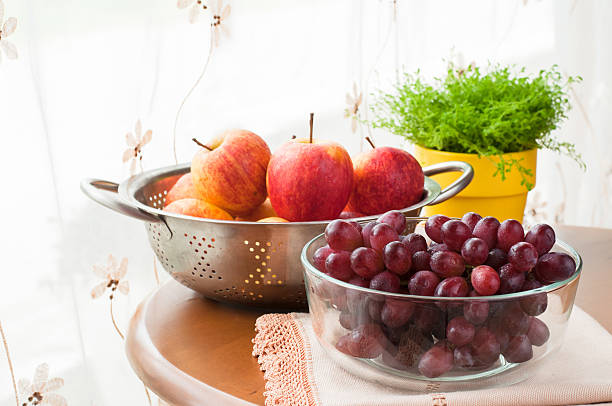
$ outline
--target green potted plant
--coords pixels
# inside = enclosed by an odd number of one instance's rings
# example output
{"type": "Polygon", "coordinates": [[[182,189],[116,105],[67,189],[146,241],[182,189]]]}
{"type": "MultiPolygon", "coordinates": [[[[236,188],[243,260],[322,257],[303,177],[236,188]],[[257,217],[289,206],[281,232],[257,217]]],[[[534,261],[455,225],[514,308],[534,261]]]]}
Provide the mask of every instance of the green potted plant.
{"type": "MultiPolygon", "coordinates": [[[[375,128],[381,128],[403,137],[415,145],[415,156],[423,166],[451,160],[466,161],[474,167],[475,177],[471,184],[456,197],[429,209],[427,215],[439,213],[459,217],[466,212],[473,211],[503,219],[511,218],[522,219],[528,191],[536,185],[537,149],[547,149],[568,155],[584,168],[583,163],[573,144],[558,140],[553,132],[566,117],[570,107],[568,93],[570,84],[580,81],[580,77],[563,77],[556,66],[532,76],[526,74],[524,68],[517,72],[511,67],[493,65],[484,70],[472,66],[458,71],[450,64],[445,77],[435,79],[431,85],[418,74],[405,74],[390,92],[379,92],[373,104],[374,118],[370,124],[375,128]]],[[[436,177],[443,187],[453,182],[453,175],[446,174],[436,177]]]]}

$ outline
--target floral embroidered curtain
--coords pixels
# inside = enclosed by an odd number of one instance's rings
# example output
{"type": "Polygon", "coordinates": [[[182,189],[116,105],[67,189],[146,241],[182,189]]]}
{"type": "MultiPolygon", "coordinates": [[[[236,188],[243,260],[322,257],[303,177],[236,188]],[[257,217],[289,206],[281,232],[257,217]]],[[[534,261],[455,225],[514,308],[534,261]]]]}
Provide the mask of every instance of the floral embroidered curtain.
{"type": "Polygon", "coordinates": [[[370,134],[378,143],[409,147],[399,137],[370,129],[361,122],[372,118],[368,107],[374,90],[387,88],[404,72],[422,71],[428,78],[443,73],[449,60],[460,66],[491,61],[523,65],[533,72],[556,63],[564,73],[585,78],[572,91],[573,109],[559,136],[576,144],[588,166],[585,173],[569,159],[545,151],[539,155],[538,182],[529,198],[528,219],[612,228],[612,144],[608,135],[612,122],[612,53],[607,43],[611,35],[612,3],[592,0],[425,2],[402,0],[290,0],[278,1],[216,0],[49,1],[39,0],[0,0],[0,164],[3,176],[1,249],[4,275],[0,288],[0,319],[6,351],[0,351],[0,406],[16,404],[13,382],[21,405],[45,401],[51,405],[80,405],[147,404],[156,401],[132,373],[123,352],[122,339],[130,315],[140,300],[166,278],[145,239],[141,224],[93,204],[79,192],[79,179],[91,175],[118,182],[135,172],[189,160],[197,148],[190,138],[205,138],[227,127],[244,127],[260,134],[274,149],[294,135],[308,134],[308,114],[315,111],[315,136],[342,142],[352,154],[364,148],[363,138],[370,134]]]}

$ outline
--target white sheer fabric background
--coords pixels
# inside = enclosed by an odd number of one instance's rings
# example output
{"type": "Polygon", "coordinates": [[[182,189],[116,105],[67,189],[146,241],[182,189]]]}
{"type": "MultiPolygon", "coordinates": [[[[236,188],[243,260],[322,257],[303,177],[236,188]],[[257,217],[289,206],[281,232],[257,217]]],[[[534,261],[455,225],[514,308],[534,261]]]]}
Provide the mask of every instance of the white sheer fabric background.
{"type": "MultiPolygon", "coordinates": [[[[104,263],[108,254],[129,259],[128,279],[132,290],[127,297],[119,294],[114,303],[118,326],[124,331],[134,306],[156,286],[152,255],[140,223],[104,209],[85,198],[78,189],[78,181],[87,175],[118,181],[129,176],[128,165],[121,163],[126,135],[140,118],[145,129],[153,129],[153,140],[143,148],[144,169],[173,164],[172,133],[177,107],[203,68],[209,49],[209,14],[203,14],[197,24],[188,24],[188,10],[179,10],[173,0],[96,1],[92,0],[4,0],[6,17],[17,17],[18,29],[8,39],[18,48],[19,58],[0,62],[0,166],[3,176],[0,249],[4,275],[0,284],[0,315],[17,378],[31,378],[38,364],[49,363],[52,376],[64,377],[65,385],[57,391],[72,405],[146,404],[145,392],[124,357],[122,342],[111,325],[108,298],[91,299],[90,291],[98,281],[91,270],[94,263],[104,263]]],[[[525,65],[532,71],[557,63],[564,72],[585,78],[575,89],[574,108],[558,136],[575,143],[588,165],[584,173],[571,160],[546,152],[540,152],[537,185],[529,200],[537,218],[582,225],[612,227],[612,118],[612,51],[610,47],[612,3],[604,1],[475,1],[305,0],[264,1],[230,0],[232,11],[227,21],[231,37],[222,37],[202,82],[187,102],[178,125],[177,145],[179,161],[188,161],[197,148],[189,140],[194,136],[204,138],[228,127],[245,127],[265,137],[273,150],[294,134],[306,134],[308,113],[314,110],[316,136],[342,142],[353,153],[359,153],[364,127],[352,134],[350,120],[344,117],[345,97],[354,82],[365,96],[378,87],[388,87],[399,72],[419,69],[431,77],[444,71],[448,57],[460,63],[489,61],[525,65]]],[[[0,354],[0,405],[14,405],[15,399],[4,352],[0,354]]],[[[377,143],[403,146],[403,139],[375,131],[377,143]]],[[[361,106],[362,115],[367,111],[367,99],[361,106]]]]}

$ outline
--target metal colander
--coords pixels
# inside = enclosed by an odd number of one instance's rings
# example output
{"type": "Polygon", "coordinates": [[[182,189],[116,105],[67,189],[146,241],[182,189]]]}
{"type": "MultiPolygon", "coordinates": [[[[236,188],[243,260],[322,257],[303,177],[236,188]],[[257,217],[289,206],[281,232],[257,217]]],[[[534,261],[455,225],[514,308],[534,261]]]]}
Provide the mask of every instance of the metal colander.
{"type": "MultiPolygon", "coordinates": [[[[220,301],[272,308],[300,308],[307,306],[300,260],[300,253],[304,245],[315,236],[323,232],[329,221],[278,223],[264,223],[231,221],[197,218],[162,211],[167,193],[179,177],[190,170],[189,163],[148,171],[130,178],[121,184],[95,179],[84,179],[81,183],[81,190],[95,201],[118,212],[144,221],[150,245],[166,271],[177,281],[211,299],[220,301]]],[[[454,196],[469,184],[473,176],[473,170],[468,163],[453,161],[424,168],[425,178],[425,188],[422,201],[401,211],[408,217],[417,217],[423,206],[440,203],[454,196]],[[427,177],[438,173],[462,171],[460,178],[442,192],[438,183],[427,177]]],[[[364,221],[377,216],[359,218],[364,221]]]]}

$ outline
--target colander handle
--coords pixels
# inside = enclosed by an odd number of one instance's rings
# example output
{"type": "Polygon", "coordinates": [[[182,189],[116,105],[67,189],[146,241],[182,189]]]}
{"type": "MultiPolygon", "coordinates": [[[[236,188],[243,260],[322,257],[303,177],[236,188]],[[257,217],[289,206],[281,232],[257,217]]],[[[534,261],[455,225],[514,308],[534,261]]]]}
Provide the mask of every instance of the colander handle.
{"type": "Polygon", "coordinates": [[[449,161],[436,164],[423,168],[424,176],[429,176],[449,172],[462,172],[461,176],[451,184],[443,190],[437,198],[428,205],[435,205],[443,202],[453,197],[466,188],[473,179],[474,173],[472,166],[466,162],[460,161],[449,161]]]}
{"type": "Polygon", "coordinates": [[[118,193],[119,184],[112,182],[98,179],[86,178],[81,181],[80,187],[84,194],[96,202],[115,211],[130,217],[149,222],[161,222],[160,218],[152,214],[147,213],[139,209],[124,202],[120,197],[118,193]]]}

